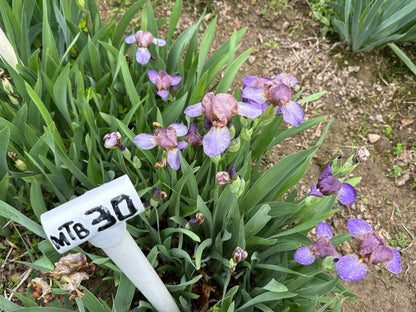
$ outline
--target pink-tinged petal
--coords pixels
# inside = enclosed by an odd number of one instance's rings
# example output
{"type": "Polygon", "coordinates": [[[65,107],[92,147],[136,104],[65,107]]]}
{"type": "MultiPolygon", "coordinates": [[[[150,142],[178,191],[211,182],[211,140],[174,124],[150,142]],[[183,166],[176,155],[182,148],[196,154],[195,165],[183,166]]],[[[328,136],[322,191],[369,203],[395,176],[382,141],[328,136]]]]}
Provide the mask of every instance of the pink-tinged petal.
{"type": "Polygon", "coordinates": [[[264,91],[260,89],[253,87],[246,87],[245,89],[244,87],[242,94],[241,93],[241,98],[256,102],[257,103],[263,103],[267,100],[266,99],[264,95],[264,91]]]}
{"type": "Polygon", "coordinates": [[[210,131],[204,136],[203,141],[203,147],[205,154],[210,157],[214,157],[219,155],[227,149],[231,141],[230,133],[227,127],[222,127],[220,128],[216,127],[212,127],[210,131]]]}
{"type": "Polygon", "coordinates": [[[238,114],[245,117],[250,118],[256,118],[262,114],[263,112],[263,110],[262,109],[250,104],[243,102],[238,102],[239,106],[238,107],[238,114]]]}
{"type": "Polygon", "coordinates": [[[168,97],[169,93],[168,91],[158,91],[157,94],[164,100],[168,97]]]}
{"type": "Polygon", "coordinates": [[[317,227],[316,229],[316,233],[318,237],[322,237],[325,236],[329,238],[332,238],[333,236],[332,230],[330,226],[324,222],[320,222],[317,227]]]}
{"type": "Polygon", "coordinates": [[[187,147],[188,143],[184,141],[180,141],[179,143],[178,141],[178,147],[179,149],[183,149],[187,147]]]}
{"type": "Polygon", "coordinates": [[[257,76],[249,76],[247,77],[242,80],[246,87],[247,86],[251,86],[249,87],[255,86],[253,85],[257,82],[258,78],[257,76]]]}
{"type": "Polygon", "coordinates": [[[390,261],[386,263],[386,268],[391,272],[395,274],[399,274],[400,273],[402,269],[401,264],[401,257],[399,252],[394,248],[393,247],[393,252],[394,258],[390,261]]]}
{"type": "Polygon", "coordinates": [[[315,257],[311,251],[310,250],[308,246],[307,246],[297,249],[294,255],[294,259],[299,263],[303,265],[309,265],[313,263],[315,259],[315,257]]]}
{"type": "Polygon", "coordinates": [[[172,78],[171,85],[174,86],[179,84],[182,79],[182,77],[177,75],[176,75],[172,76],[172,78]]]}
{"type": "Polygon", "coordinates": [[[168,163],[172,169],[177,170],[180,168],[180,150],[176,148],[173,149],[168,151],[167,160],[168,163]]]}
{"type": "Polygon", "coordinates": [[[187,127],[184,124],[180,123],[173,123],[169,126],[172,127],[176,130],[176,136],[178,137],[186,135],[188,131],[187,127]]]}
{"type": "Polygon", "coordinates": [[[139,134],[134,138],[134,143],[139,147],[143,149],[150,149],[156,146],[155,139],[154,141],[154,136],[149,134],[143,133],[139,134]]]}
{"type": "Polygon", "coordinates": [[[323,197],[323,194],[319,191],[317,190],[317,186],[315,183],[313,186],[312,184],[311,190],[309,194],[309,195],[319,197],[323,197]]]}
{"type": "Polygon", "coordinates": [[[349,205],[353,203],[356,200],[357,196],[356,192],[353,186],[347,183],[342,183],[342,187],[341,188],[336,195],[341,203],[345,205],[349,205]]]}
{"type": "Polygon", "coordinates": [[[131,44],[135,42],[135,35],[133,34],[131,35],[130,35],[125,38],[125,42],[129,44],[131,44]]]}
{"type": "Polygon", "coordinates": [[[334,267],[336,269],[338,269],[338,273],[342,279],[352,281],[356,281],[361,279],[365,277],[367,272],[367,268],[366,264],[360,261],[356,255],[346,255],[348,256],[341,257],[334,267]]]}
{"type": "Polygon", "coordinates": [[[165,46],[166,44],[166,40],[159,38],[154,38],[153,41],[153,43],[159,46],[165,46]]]}
{"type": "Polygon", "coordinates": [[[158,72],[157,72],[154,70],[148,70],[148,72],[147,73],[149,78],[152,83],[155,83],[156,81],[157,76],[158,78],[158,72]]]}
{"type": "Polygon", "coordinates": [[[184,112],[187,116],[191,117],[195,117],[199,116],[203,114],[202,111],[202,107],[201,103],[198,103],[187,107],[184,112]]]}
{"type": "Polygon", "coordinates": [[[328,177],[329,176],[333,176],[333,173],[329,162],[328,162],[318,179],[318,181],[320,181],[328,177]]]}
{"type": "Polygon", "coordinates": [[[150,53],[147,48],[141,48],[139,47],[136,53],[136,59],[139,64],[144,65],[148,63],[151,57],[150,53]]]}
{"type": "Polygon", "coordinates": [[[353,218],[354,219],[349,219],[347,223],[347,227],[348,231],[352,236],[357,237],[366,233],[373,233],[372,228],[370,224],[369,224],[365,221],[361,219],[353,218]]]}
{"type": "Polygon", "coordinates": [[[301,124],[304,118],[304,115],[301,107],[299,104],[292,101],[289,101],[289,103],[282,106],[283,119],[288,123],[292,125],[297,127],[301,124]]]}

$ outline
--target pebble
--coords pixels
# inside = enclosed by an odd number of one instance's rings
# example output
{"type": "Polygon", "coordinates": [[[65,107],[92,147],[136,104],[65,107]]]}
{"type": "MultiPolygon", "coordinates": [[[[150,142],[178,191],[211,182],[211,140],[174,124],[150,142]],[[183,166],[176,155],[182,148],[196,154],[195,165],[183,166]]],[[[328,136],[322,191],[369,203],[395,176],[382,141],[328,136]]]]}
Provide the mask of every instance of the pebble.
{"type": "Polygon", "coordinates": [[[382,123],[384,120],[383,121],[383,116],[380,114],[376,114],[376,116],[375,117],[378,122],[382,123]]]}
{"type": "Polygon", "coordinates": [[[409,179],[410,181],[410,177],[409,173],[406,172],[406,173],[395,179],[395,185],[398,187],[403,186],[409,179]]]}
{"type": "Polygon", "coordinates": [[[368,134],[368,138],[370,143],[372,143],[372,144],[376,142],[380,139],[380,135],[376,134],[368,134]]]}
{"type": "Polygon", "coordinates": [[[254,63],[256,59],[257,58],[253,55],[250,55],[248,59],[248,63],[251,65],[254,64],[254,63]]]}
{"type": "Polygon", "coordinates": [[[348,70],[350,73],[355,72],[359,72],[360,68],[360,66],[348,66],[348,70]]]}

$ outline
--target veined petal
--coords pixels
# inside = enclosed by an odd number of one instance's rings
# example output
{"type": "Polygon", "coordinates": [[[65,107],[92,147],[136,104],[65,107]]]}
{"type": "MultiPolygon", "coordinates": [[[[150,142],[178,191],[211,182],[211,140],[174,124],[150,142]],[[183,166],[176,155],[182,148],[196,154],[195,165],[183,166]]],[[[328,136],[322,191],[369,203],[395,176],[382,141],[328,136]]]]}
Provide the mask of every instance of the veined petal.
{"type": "Polygon", "coordinates": [[[299,263],[303,265],[309,265],[313,263],[315,259],[315,257],[311,251],[310,250],[308,246],[307,246],[297,249],[294,255],[294,259],[299,263]]]}
{"type": "Polygon", "coordinates": [[[157,72],[154,70],[148,70],[147,73],[149,78],[152,83],[155,83],[156,81],[157,76],[158,78],[158,72],[157,72]]]}
{"type": "Polygon", "coordinates": [[[181,123],[172,123],[170,126],[174,128],[176,131],[176,136],[178,137],[186,135],[188,131],[187,127],[183,124],[181,123]]]}
{"type": "Polygon", "coordinates": [[[330,226],[324,222],[320,222],[317,227],[316,229],[316,233],[318,237],[322,237],[325,236],[329,238],[332,238],[333,236],[332,230],[330,226]]]}
{"type": "Polygon", "coordinates": [[[161,90],[163,91],[158,91],[157,94],[164,100],[168,97],[169,93],[168,91],[165,91],[161,90]]]}
{"type": "Polygon", "coordinates": [[[202,115],[202,107],[201,103],[198,103],[187,107],[184,112],[187,116],[192,117],[196,117],[202,115]]]}
{"type": "Polygon", "coordinates": [[[347,225],[348,232],[354,237],[358,237],[363,234],[368,233],[373,233],[372,228],[370,224],[369,224],[365,221],[361,219],[354,218],[348,220],[347,225]]]}
{"type": "Polygon", "coordinates": [[[283,119],[288,123],[294,126],[299,126],[302,122],[304,118],[304,115],[301,107],[299,104],[292,101],[289,101],[288,103],[282,106],[283,119]]]}
{"type": "Polygon", "coordinates": [[[253,105],[243,102],[238,102],[239,106],[238,107],[238,114],[245,117],[252,118],[256,118],[262,114],[263,112],[264,111],[260,108],[256,107],[253,105]]]}
{"type": "Polygon", "coordinates": [[[150,53],[147,48],[141,48],[139,47],[136,53],[136,59],[138,63],[144,65],[148,63],[151,57],[150,53]]]}
{"type": "Polygon", "coordinates": [[[203,141],[203,147],[205,154],[210,157],[214,157],[219,155],[227,149],[231,141],[230,133],[227,127],[212,127],[210,131],[204,136],[203,141]]]}
{"type": "Polygon", "coordinates": [[[246,87],[245,89],[244,87],[242,94],[241,93],[241,98],[246,99],[253,101],[257,103],[263,103],[267,100],[266,99],[264,95],[264,91],[260,89],[253,87],[246,87]]]}
{"type": "Polygon", "coordinates": [[[129,35],[125,38],[125,42],[129,44],[131,44],[135,42],[135,36],[136,35],[132,34],[130,35],[129,35]]]}
{"type": "Polygon", "coordinates": [[[156,144],[154,140],[154,136],[149,134],[143,133],[139,134],[134,138],[134,143],[139,147],[143,149],[150,149],[156,146],[156,144]]]}
{"type": "Polygon", "coordinates": [[[367,268],[366,264],[360,261],[356,255],[347,255],[339,258],[339,260],[333,268],[338,269],[338,273],[342,279],[351,281],[355,281],[364,278],[367,272],[367,268]]]}
{"type": "Polygon", "coordinates": [[[356,193],[356,192],[353,186],[347,183],[342,183],[342,187],[341,188],[336,195],[342,204],[346,205],[350,205],[351,204],[355,201],[357,196],[356,193]]]}
{"type": "Polygon", "coordinates": [[[159,46],[165,46],[166,44],[166,40],[159,38],[154,38],[153,41],[153,43],[159,46]]]}
{"type": "Polygon", "coordinates": [[[323,197],[323,194],[319,191],[317,190],[317,186],[315,183],[313,186],[312,184],[311,190],[309,194],[309,195],[319,197],[323,197]]]}
{"type": "Polygon", "coordinates": [[[174,75],[173,77],[172,75],[172,80],[171,85],[174,86],[178,84],[179,84],[182,79],[182,77],[178,75],[174,75]]]}
{"type": "Polygon", "coordinates": [[[167,160],[168,163],[172,169],[177,170],[180,168],[180,150],[176,148],[173,149],[168,151],[167,160]]]}
{"type": "Polygon", "coordinates": [[[401,264],[401,258],[400,253],[396,250],[398,249],[393,248],[393,252],[394,258],[390,261],[386,263],[386,268],[391,272],[395,274],[399,274],[400,273],[402,269],[401,264]]]}

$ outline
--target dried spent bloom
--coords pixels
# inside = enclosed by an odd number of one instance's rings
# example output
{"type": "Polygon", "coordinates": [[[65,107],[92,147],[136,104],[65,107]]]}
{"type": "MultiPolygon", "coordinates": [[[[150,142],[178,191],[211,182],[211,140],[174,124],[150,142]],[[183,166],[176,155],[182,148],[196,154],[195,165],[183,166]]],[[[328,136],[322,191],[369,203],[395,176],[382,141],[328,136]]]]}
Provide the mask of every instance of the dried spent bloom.
{"type": "Polygon", "coordinates": [[[359,163],[367,161],[370,156],[370,154],[369,150],[365,147],[359,147],[358,149],[357,147],[356,158],[355,157],[356,161],[357,162],[359,163]]]}
{"type": "Polygon", "coordinates": [[[71,297],[78,297],[83,296],[82,292],[78,290],[78,288],[83,280],[88,279],[94,273],[95,267],[93,263],[88,263],[85,255],[81,253],[75,254],[69,254],[63,257],[55,264],[55,268],[54,272],[48,272],[44,273],[44,277],[56,279],[55,280],[58,286],[62,289],[66,290],[71,293],[71,297]]]}
{"type": "Polygon", "coordinates": [[[330,239],[331,239],[333,235],[332,230],[329,225],[324,222],[320,222],[317,227],[316,231],[318,238],[312,245],[308,246],[302,247],[296,250],[294,257],[297,262],[303,265],[309,265],[314,262],[316,257],[324,258],[328,256],[339,257],[330,239]]]}
{"type": "Polygon", "coordinates": [[[333,268],[338,269],[338,273],[342,279],[354,281],[364,278],[367,272],[367,266],[370,264],[374,264],[383,263],[389,271],[395,274],[399,274],[401,271],[401,257],[399,252],[394,248],[386,244],[378,234],[373,232],[370,224],[363,220],[359,219],[350,219],[347,223],[347,227],[350,234],[358,239],[360,242],[358,249],[358,255],[348,255],[340,258],[333,268]]]}
{"type": "Polygon", "coordinates": [[[154,135],[143,133],[137,135],[134,139],[134,143],[139,147],[143,149],[150,149],[156,146],[159,146],[163,149],[167,151],[167,161],[172,169],[177,170],[180,168],[180,150],[187,146],[187,142],[178,142],[176,137],[185,136],[188,130],[185,125],[177,123],[172,123],[168,128],[164,129],[156,129],[154,135]]]}
{"type": "Polygon", "coordinates": [[[121,143],[121,138],[122,140],[121,134],[118,132],[107,133],[103,138],[104,142],[104,147],[108,149],[121,149],[123,152],[126,148],[121,143]]]}
{"type": "Polygon", "coordinates": [[[229,173],[225,171],[220,171],[222,172],[218,172],[216,175],[217,184],[220,185],[224,185],[228,183],[229,183],[230,179],[230,175],[229,173]]]}
{"type": "Polygon", "coordinates": [[[48,283],[47,283],[42,279],[38,277],[37,277],[33,279],[32,279],[28,286],[30,292],[32,296],[35,300],[41,300],[46,304],[54,300],[56,296],[52,293],[52,289],[48,283]]]}
{"type": "Polygon", "coordinates": [[[291,101],[291,87],[297,83],[297,79],[294,77],[286,73],[277,74],[274,78],[268,77],[258,78],[254,76],[249,76],[243,79],[245,86],[241,95],[244,100],[255,106],[260,108],[264,111],[269,105],[278,106],[277,113],[282,113],[284,121],[294,126],[299,126],[302,122],[304,118],[304,114],[301,107],[298,103],[291,101]]]}
{"type": "Polygon", "coordinates": [[[182,77],[177,75],[173,76],[168,75],[165,71],[161,70],[157,72],[153,70],[149,70],[147,73],[149,78],[151,82],[155,84],[157,89],[157,94],[164,100],[166,99],[169,93],[169,92],[172,88],[173,87],[178,85],[182,79],[182,77]]]}
{"type": "Polygon", "coordinates": [[[189,224],[190,225],[198,225],[203,223],[205,219],[204,215],[200,212],[196,214],[195,218],[190,219],[189,224]]]}
{"type": "Polygon", "coordinates": [[[140,30],[134,34],[130,35],[125,38],[125,42],[129,44],[136,43],[138,47],[136,54],[136,58],[137,62],[143,65],[147,64],[151,57],[148,47],[153,43],[159,46],[165,46],[166,42],[164,39],[156,38],[155,39],[151,32],[140,30]]]}
{"type": "Polygon", "coordinates": [[[347,183],[341,183],[337,178],[333,177],[332,169],[328,162],[320,176],[318,180],[318,183],[312,186],[309,195],[320,197],[332,195],[336,195],[341,203],[345,205],[351,204],[355,201],[357,196],[355,190],[353,186],[347,183]]]}
{"type": "Polygon", "coordinates": [[[262,110],[244,102],[238,102],[232,95],[220,93],[215,96],[213,92],[209,92],[203,97],[202,102],[189,106],[185,110],[185,114],[191,117],[198,117],[196,116],[204,115],[209,123],[209,130],[202,140],[203,147],[205,154],[211,157],[215,157],[225,151],[230,144],[231,140],[230,132],[227,126],[231,121],[234,116],[238,114],[250,118],[255,118],[261,115],[262,110]]]}
{"type": "Polygon", "coordinates": [[[193,146],[197,145],[201,145],[202,143],[203,138],[198,131],[196,125],[192,122],[190,122],[190,124],[187,135],[185,137],[185,141],[193,146]]]}

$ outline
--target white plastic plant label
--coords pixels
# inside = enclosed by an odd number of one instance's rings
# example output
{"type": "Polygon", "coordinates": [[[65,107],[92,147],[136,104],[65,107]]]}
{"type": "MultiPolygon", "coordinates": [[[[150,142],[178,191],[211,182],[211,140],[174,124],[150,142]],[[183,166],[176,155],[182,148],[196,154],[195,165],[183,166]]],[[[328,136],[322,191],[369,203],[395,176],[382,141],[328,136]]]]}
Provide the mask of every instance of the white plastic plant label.
{"type": "Polygon", "coordinates": [[[145,211],[136,190],[127,175],[125,175],[89,191],[84,194],[49,211],[41,215],[40,219],[46,234],[54,247],[59,253],[63,253],[89,240],[94,245],[102,248],[111,246],[117,243],[121,239],[125,232],[126,225],[125,221],[145,211]]]}

